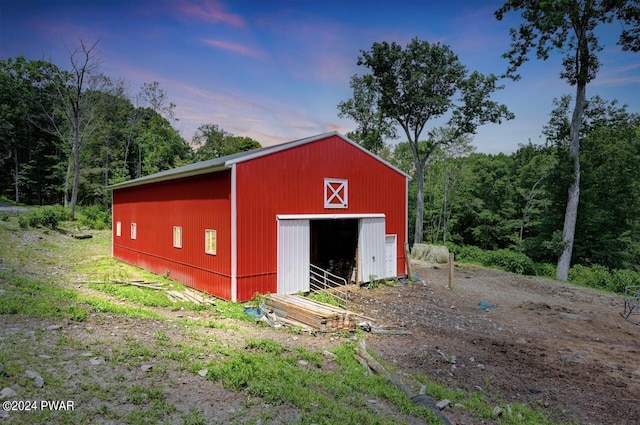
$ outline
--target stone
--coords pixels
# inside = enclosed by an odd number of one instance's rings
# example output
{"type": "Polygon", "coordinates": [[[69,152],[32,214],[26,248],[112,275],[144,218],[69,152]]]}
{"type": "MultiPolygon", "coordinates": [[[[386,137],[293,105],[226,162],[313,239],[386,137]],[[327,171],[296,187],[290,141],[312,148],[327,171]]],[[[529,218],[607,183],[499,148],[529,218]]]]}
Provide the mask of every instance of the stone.
{"type": "Polygon", "coordinates": [[[52,325],[47,327],[47,330],[57,330],[62,328],[62,326],[60,325],[52,325]]]}
{"type": "Polygon", "coordinates": [[[42,388],[44,385],[44,380],[40,374],[34,371],[28,370],[25,373],[26,376],[34,379],[34,382],[37,387],[42,388]]]}
{"type": "Polygon", "coordinates": [[[144,372],[150,371],[153,367],[153,365],[149,364],[144,364],[139,368],[144,372]]]}
{"type": "Polygon", "coordinates": [[[477,366],[480,370],[485,370],[485,365],[481,363],[478,363],[477,366]]]}
{"type": "Polygon", "coordinates": [[[327,350],[324,350],[323,353],[324,356],[332,360],[336,360],[337,359],[337,355],[327,350]]]}
{"type": "Polygon", "coordinates": [[[208,373],[208,370],[207,369],[203,369],[199,371],[198,370],[198,375],[202,377],[206,377],[208,373]]]}
{"type": "Polygon", "coordinates": [[[0,399],[10,398],[11,397],[15,397],[17,394],[12,388],[8,387],[0,391],[0,399]]]}
{"type": "Polygon", "coordinates": [[[441,410],[442,410],[446,408],[451,404],[450,400],[446,399],[444,399],[435,404],[441,410]]]}
{"type": "Polygon", "coordinates": [[[308,365],[308,361],[304,360],[300,360],[296,363],[298,363],[298,365],[303,366],[303,367],[308,365]]]}
{"type": "Polygon", "coordinates": [[[499,417],[502,416],[503,413],[503,409],[499,406],[495,406],[494,410],[493,408],[493,413],[494,415],[499,417]]]}
{"type": "Polygon", "coordinates": [[[52,358],[52,356],[46,355],[39,355],[38,357],[42,359],[43,359],[47,360],[52,358]]]}
{"type": "Polygon", "coordinates": [[[101,358],[94,358],[90,359],[90,364],[94,366],[96,366],[101,364],[105,361],[101,358]]]}

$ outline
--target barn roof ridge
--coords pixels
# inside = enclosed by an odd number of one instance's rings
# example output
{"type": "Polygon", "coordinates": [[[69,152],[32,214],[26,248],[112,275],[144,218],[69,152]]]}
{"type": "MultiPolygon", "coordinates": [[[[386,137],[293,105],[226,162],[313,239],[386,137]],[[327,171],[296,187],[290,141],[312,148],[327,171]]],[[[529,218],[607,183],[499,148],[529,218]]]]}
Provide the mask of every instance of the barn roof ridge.
{"type": "Polygon", "coordinates": [[[167,170],[108,186],[109,189],[116,189],[134,186],[149,183],[164,181],[210,173],[220,171],[231,168],[232,165],[257,158],[330,137],[337,136],[370,156],[383,163],[397,172],[410,179],[410,176],[404,172],[361,146],[348,138],[337,131],[332,131],[305,138],[295,140],[276,145],[268,146],[248,151],[241,152],[221,157],[203,161],[167,170]]]}

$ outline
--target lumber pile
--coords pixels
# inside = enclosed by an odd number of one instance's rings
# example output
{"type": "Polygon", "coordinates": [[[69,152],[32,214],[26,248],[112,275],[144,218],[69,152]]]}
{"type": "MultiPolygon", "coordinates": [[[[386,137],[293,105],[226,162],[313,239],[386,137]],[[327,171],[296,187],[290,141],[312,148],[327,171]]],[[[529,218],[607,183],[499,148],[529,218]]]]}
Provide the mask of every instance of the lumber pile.
{"type": "Polygon", "coordinates": [[[310,328],[316,331],[323,332],[328,332],[355,331],[356,327],[356,318],[354,314],[328,304],[322,303],[297,295],[289,295],[271,294],[266,298],[265,303],[266,307],[275,314],[278,320],[284,319],[283,321],[294,325],[299,323],[304,328],[310,328]]]}
{"type": "Polygon", "coordinates": [[[172,301],[176,302],[178,301],[189,302],[197,304],[205,304],[216,305],[215,301],[209,296],[189,288],[187,288],[183,291],[167,290],[166,293],[172,301]]]}

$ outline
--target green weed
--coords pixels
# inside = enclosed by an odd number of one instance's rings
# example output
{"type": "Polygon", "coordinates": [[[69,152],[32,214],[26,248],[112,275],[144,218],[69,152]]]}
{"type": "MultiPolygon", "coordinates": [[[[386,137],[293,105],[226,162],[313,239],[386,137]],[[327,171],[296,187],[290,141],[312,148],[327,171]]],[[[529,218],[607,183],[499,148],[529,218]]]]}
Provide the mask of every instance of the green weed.
{"type": "Polygon", "coordinates": [[[0,303],[0,314],[16,314],[29,315],[41,318],[54,319],[68,319],[78,321],[84,321],[89,313],[80,303],[76,292],[65,289],[54,283],[45,283],[30,279],[14,276],[9,276],[0,273],[0,280],[8,283],[6,291],[2,296],[2,303],[0,303]]]}
{"type": "Polygon", "coordinates": [[[83,300],[97,312],[118,314],[132,317],[156,319],[158,320],[163,319],[163,316],[159,313],[151,309],[125,305],[115,303],[102,298],[91,296],[85,296],[83,300]]]}

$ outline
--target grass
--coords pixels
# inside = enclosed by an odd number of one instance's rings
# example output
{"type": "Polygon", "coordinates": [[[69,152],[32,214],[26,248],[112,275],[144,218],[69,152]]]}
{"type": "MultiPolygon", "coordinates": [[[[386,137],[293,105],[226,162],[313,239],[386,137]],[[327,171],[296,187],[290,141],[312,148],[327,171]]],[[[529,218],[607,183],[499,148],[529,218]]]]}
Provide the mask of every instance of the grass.
{"type": "MultiPolygon", "coordinates": [[[[153,281],[177,291],[185,288],[180,284],[114,260],[109,257],[110,231],[95,231],[93,239],[78,241],[38,229],[20,230],[15,217],[0,222],[0,291],[0,319],[16,324],[28,318],[68,322],[68,328],[93,326],[97,323],[108,324],[113,318],[124,317],[147,321],[137,329],[149,329],[147,340],[118,329],[119,338],[106,343],[77,338],[73,332],[57,334],[37,329],[30,335],[5,333],[0,341],[0,362],[5,368],[0,374],[0,387],[29,388],[29,381],[23,376],[27,367],[39,369],[46,381],[46,387],[18,395],[46,399],[76,400],[77,412],[37,412],[31,415],[11,415],[16,424],[39,423],[88,423],[103,422],[134,424],[178,423],[199,425],[208,422],[199,405],[181,407],[168,399],[166,374],[196,374],[206,369],[206,379],[217,382],[248,400],[243,410],[226,418],[227,422],[247,423],[249,415],[255,422],[270,423],[279,420],[280,405],[297,411],[294,422],[305,424],[397,424],[399,419],[390,414],[379,414],[370,400],[379,400],[403,414],[420,418],[426,423],[437,424],[438,420],[428,408],[416,405],[383,377],[368,375],[354,357],[354,343],[350,339],[334,349],[335,367],[325,368],[329,360],[321,351],[310,351],[302,344],[286,346],[265,336],[253,337],[244,329],[254,320],[244,313],[244,305],[217,300],[215,306],[171,302],[162,291],[111,283],[112,279],[153,281]],[[46,354],[64,357],[64,361],[43,359],[34,354],[34,346],[42,347],[49,339],[46,354]],[[86,367],[89,359],[81,356],[82,351],[106,360],[100,366],[86,367]],[[74,364],[69,375],[50,365],[74,364]],[[187,317],[172,318],[170,313],[178,308],[190,313],[187,317]],[[256,413],[254,403],[277,407],[256,413]],[[153,371],[140,372],[141,363],[153,363],[153,371]],[[78,379],[77,387],[69,386],[69,382],[78,379]]],[[[468,392],[450,388],[417,374],[411,379],[425,386],[432,396],[464,405],[465,411],[477,421],[498,420],[493,410],[495,405],[488,392],[468,392]]],[[[543,413],[523,404],[498,402],[506,413],[499,420],[501,424],[554,424],[543,413]]]]}
{"type": "Polygon", "coordinates": [[[0,281],[7,282],[8,286],[0,304],[0,314],[18,314],[32,316],[44,319],[67,319],[77,321],[85,321],[89,311],[82,305],[76,292],[61,287],[53,283],[44,283],[37,280],[14,276],[9,276],[5,273],[0,273],[0,281]]]}

